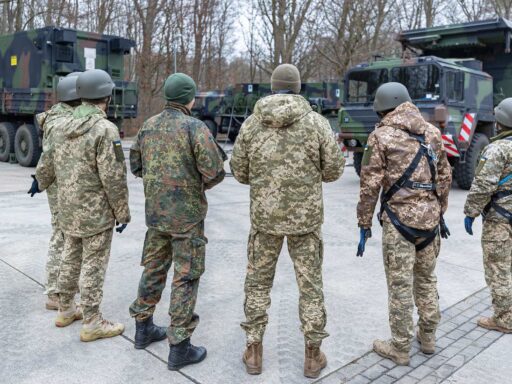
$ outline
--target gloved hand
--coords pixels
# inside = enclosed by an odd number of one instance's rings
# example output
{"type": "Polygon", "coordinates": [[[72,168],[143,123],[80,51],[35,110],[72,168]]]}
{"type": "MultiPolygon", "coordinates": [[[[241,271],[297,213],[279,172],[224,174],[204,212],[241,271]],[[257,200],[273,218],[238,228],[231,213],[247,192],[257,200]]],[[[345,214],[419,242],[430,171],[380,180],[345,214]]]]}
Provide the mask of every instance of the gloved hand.
{"type": "Polygon", "coordinates": [[[38,182],[34,174],[30,176],[34,179],[33,180],[31,187],[27,193],[28,194],[32,195],[30,196],[32,197],[36,194],[41,192],[39,189],[38,182]]]}
{"type": "Polygon", "coordinates": [[[440,224],[440,234],[442,238],[447,239],[451,234],[445,222],[443,217],[441,217],[440,224]]]}
{"type": "Polygon", "coordinates": [[[473,234],[472,226],[475,219],[476,218],[474,218],[467,216],[466,216],[464,220],[464,224],[466,232],[470,235],[474,235],[473,234]]]}
{"type": "Polygon", "coordinates": [[[116,221],[116,226],[115,231],[121,234],[127,226],[129,224],[121,224],[116,221]]]}
{"type": "Polygon", "coordinates": [[[366,241],[372,236],[371,229],[369,228],[360,228],[360,241],[358,245],[358,248],[356,256],[358,257],[362,257],[364,253],[366,241]]]}

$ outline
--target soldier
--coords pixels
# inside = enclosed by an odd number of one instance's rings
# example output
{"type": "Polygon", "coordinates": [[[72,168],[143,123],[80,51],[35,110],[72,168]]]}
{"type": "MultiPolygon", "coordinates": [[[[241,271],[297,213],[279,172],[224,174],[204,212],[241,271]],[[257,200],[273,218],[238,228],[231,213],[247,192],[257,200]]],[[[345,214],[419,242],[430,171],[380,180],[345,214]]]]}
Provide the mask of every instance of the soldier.
{"type": "Polygon", "coordinates": [[[113,227],[116,222],[120,224],[115,230],[120,233],[125,229],[130,220],[125,162],[117,127],[106,119],[106,111],[115,85],[108,74],[101,70],[89,70],[79,75],[76,82],[77,94],[82,100],[82,104],[76,108],[64,131],[65,139],[50,151],[45,165],[38,169],[38,182],[43,190],[49,186],[55,178],[58,184],[58,222],[65,237],[60,273],[58,278],[59,310],[55,323],[59,327],[65,327],[82,316],[76,308],[73,300],[81,276],[80,288],[81,304],[83,311],[83,326],[80,332],[80,340],[91,341],[101,338],[117,336],[124,331],[124,325],[103,319],[99,308],[102,299],[104,278],[110,254],[113,227]]]}
{"type": "Polygon", "coordinates": [[[478,325],[484,328],[506,333],[512,333],[512,98],[506,98],[495,109],[496,128],[499,134],[484,151],[479,163],[465,206],[465,227],[468,234],[473,235],[472,226],[474,220],[480,213],[483,217],[482,243],[484,262],[485,278],[491,292],[494,311],[493,317],[483,317],[478,320],[478,325]]]}
{"type": "Polygon", "coordinates": [[[196,85],[190,77],[181,73],[170,75],[164,85],[164,95],[167,101],[164,111],[146,121],[139,132],[130,152],[130,163],[132,174],[143,179],[146,202],[146,224],[148,228],[145,239],[141,264],[144,268],[139,285],[137,298],[130,307],[130,314],[136,321],[135,348],[144,348],[152,342],[164,339],[166,335],[165,328],[154,326],[152,319],[156,304],[160,301],[170,267],[174,263],[170,308],[171,323],[167,331],[170,347],[168,369],[177,370],[187,365],[201,362],[206,356],[206,348],[193,346],[189,340],[199,321],[199,316],[194,312],[200,279],[205,267],[205,247],[208,239],[204,236],[204,222],[207,212],[207,203],[205,191],[212,188],[223,180],[225,155],[204,123],[190,116],[196,91],[196,85]]]}
{"type": "Polygon", "coordinates": [[[378,216],[383,228],[383,255],[388,288],[389,319],[392,337],[389,341],[375,340],[373,348],[378,354],[400,365],[408,365],[410,345],[413,338],[413,297],[419,312],[418,331],[417,335],[423,353],[431,354],[435,352],[435,332],[440,319],[435,266],[440,247],[439,231],[442,237],[447,238],[449,233],[441,217],[447,208],[449,191],[451,183],[451,169],[444,151],[440,131],[425,121],[417,107],[412,104],[408,91],[402,84],[392,82],[381,85],[376,92],[373,107],[382,120],[370,135],[363,157],[360,185],[360,200],[357,207],[358,224],[361,236],[357,256],[363,256],[366,239],[370,238],[373,213],[382,187],[381,208],[378,216]]]}
{"type": "Polygon", "coordinates": [[[251,227],[248,243],[248,263],[245,284],[245,299],[244,308],[246,319],[241,325],[247,336],[247,347],[243,357],[248,374],[260,374],[262,370],[262,340],[268,320],[267,310],[270,306],[270,295],[277,262],[285,236],[287,239],[288,249],[295,268],[300,295],[299,306],[299,315],[305,340],[304,375],[315,379],[328,362],[320,348],[322,341],[329,334],[325,331],[326,315],[322,286],[323,245],[321,231],[323,216],[322,182],[333,182],[341,176],[345,161],[336,143],[328,121],[312,109],[308,101],[298,94],[301,88],[300,73],[294,65],[282,64],[273,71],[271,78],[272,95],[260,99],[255,105],[254,112],[244,123],[235,144],[230,165],[234,177],[241,183],[251,185],[251,227]]]}
{"type": "MultiPolygon", "coordinates": [[[[74,110],[81,102],[76,92],[76,81],[79,73],[73,73],[60,80],[57,86],[57,98],[59,102],[46,112],[41,113],[36,116],[37,121],[43,131],[43,153],[39,163],[42,166],[45,157],[55,143],[62,140],[64,129],[74,110]]],[[[57,184],[55,180],[47,187],[47,191],[48,202],[51,214],[52,233],[49,245],[46,267],[46,274],[47,280],[45,293],[47,294],[46,309],[51,310],[58,310],[58,298],[57,281],[60,268],[60,264],[64,242],[64,235],[59,227],[57,219],[58,209],[58,200],[57,184]]],[[[28,193],[33,197],[37,191],[31,189],[28,193]]],[[[36,168],[35,182],[38,177],[38,168],[36,168]]]]}

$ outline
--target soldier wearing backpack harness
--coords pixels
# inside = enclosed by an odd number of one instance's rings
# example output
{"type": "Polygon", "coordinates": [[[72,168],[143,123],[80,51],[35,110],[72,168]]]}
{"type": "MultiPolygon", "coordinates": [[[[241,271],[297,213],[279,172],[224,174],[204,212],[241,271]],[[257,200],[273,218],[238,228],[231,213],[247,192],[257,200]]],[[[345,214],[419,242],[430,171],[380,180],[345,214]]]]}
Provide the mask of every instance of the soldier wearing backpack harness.
{"type": "Polygon", "coordinates": [[[506,98],[495,109],[496,128],[499,134],[484,151],[479,163],[473,183],[465,204],[465,229],[472,236],[472,225],[475,218],[481,214],[483,218],[483,228],[481,240],[483,251],[485,278],[492,295],[494,313],[492,317],[483,317],[478,320],[478,325],[484,328],[499,331],[505,333],[512,333],[512,98],[506,98]]]}
{"type": "Polygon", "coordinates": [[[378,217],[383,227],[383,256],[388,288],[389,319],[392,337],[389,341],[375,340],[373,349],[380,355],[400,365],[408,365],[410,348],[413,337],[413,298],[418,308],[419,320],[418,340],[424,353],[435,353],[435,332],[440,319],[435,268],[440,246],[440,235],[447,239],[449,232],[441,217],[447,208],[449,191],[451,183],[451,169],[444,151],[440,131],[424,120],[417,107],[412,104],[408,91],[402,84],[392,82],[381,85],[375,94],[374,109],[382,119],[369,137],[362,163],[360,197],[357,209],[358,221],[361,236],[357,256],[363,256],[366,241],[371,235],[372,216],[382,188],[380,213],[378,217]]]}

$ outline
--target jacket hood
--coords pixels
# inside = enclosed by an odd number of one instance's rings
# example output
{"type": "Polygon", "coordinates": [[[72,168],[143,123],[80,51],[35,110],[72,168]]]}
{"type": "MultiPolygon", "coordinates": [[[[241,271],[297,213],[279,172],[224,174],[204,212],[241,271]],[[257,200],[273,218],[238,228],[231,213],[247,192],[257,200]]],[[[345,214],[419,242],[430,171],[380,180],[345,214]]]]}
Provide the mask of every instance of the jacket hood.
{"type": "Polygon", "coordinates": [[[425,124],[426,122],[417,107],[409,101],[401,104],[395,109],[384,117],[381,121],[378,126],[390,126],[410,132],[414,134],[424,134],[426,130],[425,124]]]}
{"type": "Polygon", "coordinates": [[[45,122],[49,121],[55,117],[58,117],[66,114],[71,115],[74,109],[69,105],[61,102],[52,106],[48,111],[40,113],[36,115],[36,119],[40,127],[44,127],[45,122]]]}
{"type": "Polygon", "coordinates": [[[96,105],[88,103],[83,103],[74,110],[72,117],[73,119],[65,130],[65,136],[68,138],[75,138],[83,135],[89,131],[95,124],[99,120],[106,117],[106,113],[96,105]]]}
{"type": "Polygon", "coordinates": [[[308,101],[300,95],[282,94],[275,94],[263,98],[258,101],[255,106],[253,116],[264,126],[274,128],[285,128],[295,123],[312,111],[312,109],[308,101]]]}

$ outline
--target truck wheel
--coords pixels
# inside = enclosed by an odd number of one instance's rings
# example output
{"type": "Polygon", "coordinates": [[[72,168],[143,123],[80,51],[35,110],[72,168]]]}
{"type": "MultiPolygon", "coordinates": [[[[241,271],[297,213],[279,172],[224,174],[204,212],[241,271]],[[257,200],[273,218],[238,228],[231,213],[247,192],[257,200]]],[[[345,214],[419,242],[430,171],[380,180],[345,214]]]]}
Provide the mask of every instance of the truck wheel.
{"type": "Polygon", "coordinates": [[[230,141],[230,142],[235,143],[236,139],[238,135],[238,131],[237,131],[233,129],[229,132],[228,137],[230,141]]]}
{"type": "Polygon", "coordinates": [[[204,120],[204,122],[210,131],[213,137],[216,138],[217,136],[218,131],[217,129],[217,125],[214,121],[210,120],[204,120]]]}
{"type": "Polygon", "coordinates": [[[480,157],[483,150],[489,143],[488,137],[482,133],[475,133],[466,154],[466,159],[465,163],[457,163],[455,167],[454,175],[459,187],[465,190],[470,190],[472,182],[475,175],[475,171],[480,157]]]}
{"type": "Polygon", "coordinates": [[[16,157],[20,165],[27,167],[31,167],[36,166],[41,154],[41,148],[39,144],[39,136],[36,127],[31,124],[24,124],[18,128],[15,138],[15,149],[16,157]]]}
{"type": "Polygon", "coordinates": [[[355,170],[358,176],[360,176],[361,170],[361,166],[362,162],[363,154],[362,152],[354,152],[353,157],[353,161],[355,170]]]}
{"type": "Polygon", "coordinates": [[[14,152],[14,144],[15,140],[16,130],[13,124],[9,123],[0,123],[0,162],[9,162],[10,153],[14,152]]]}

